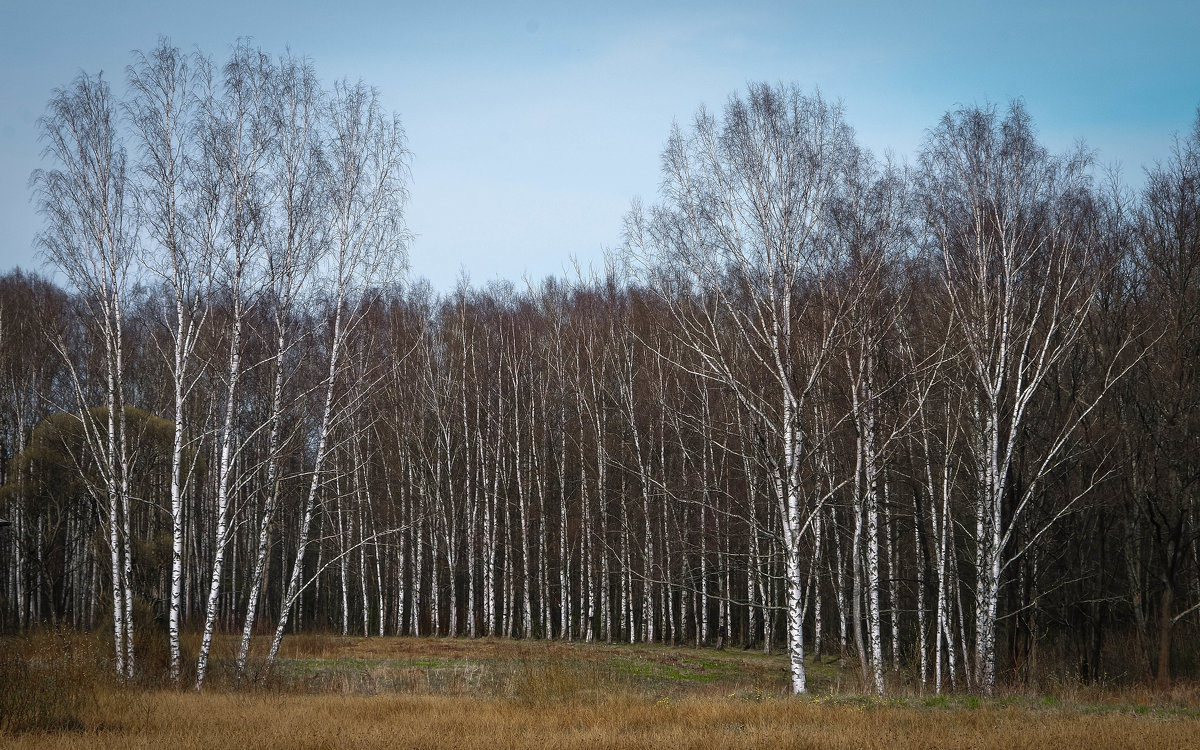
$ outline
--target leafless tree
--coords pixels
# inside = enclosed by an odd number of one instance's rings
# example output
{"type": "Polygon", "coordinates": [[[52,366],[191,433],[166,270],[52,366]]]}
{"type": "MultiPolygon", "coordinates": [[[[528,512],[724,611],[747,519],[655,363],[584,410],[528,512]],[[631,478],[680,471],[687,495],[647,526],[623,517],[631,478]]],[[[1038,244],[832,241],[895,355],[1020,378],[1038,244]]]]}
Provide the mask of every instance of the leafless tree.
{"type": "Polygon", "coordinates": [[[270,533],[280,492],[285,403],[284,392],[288,356],[298,345],[295,317],[315,267],[325,250],[326,230],[324,225],[325,169],[323,158],[324,125],[321,90],[314,69],[308,61],[288,56],[281,59],[271,85],[269,104],[276,135],[267,154],[267,191],[271,197],[265,229],[268,295],[274,327],[273,380],[270,404],[266,478],[260,489],[264,496],[256,549],[236,667],[238,679],[244,674],[258,608],[270,545],[270,533]]]}
{"type": "Polygon", "coordinates": [[[1197,314],[1200,309],[1200,113],[1190,133],[1175,142],[1172,156],[1149,171],[1138,215],[1131,220],[1137,241],[1133,276],[1144,301],[1140,311],[1139,345],[1147,354],[1125,396],[1130,464],[1127,470],[1132,519],[1126,554],[1139,633],[1149,653],[1151,640],[1147,635],[1144,610],[1154,592],[1140,582],[1150,577],[1157,592],[1155,620],[1157,648],[1150,657],[1159,687],[1166,690],[1171,680],[1172,633],[1177,622],[1200,609],[1200,587],[1186,586],[1186,570],[1200,568],[1197,558],[1200,470],[1191,447],[1200,428],[1198,405],[1197,314]]]}
{"type": "Polygon", "coordinates": [[[333,425],[336,386],[349,336],[356,333],[372,296],[394,284],[396,271],[403,267],[407,238],[403,212],[407,199],[408,154],[404,132],[398,117],[384,112],[377,92],[364,84],[337,83],[327,105],[329,128],[327,145],[328,177],[327,217],[331,224],[329,252],[322,263],[329,286],[328,372],[322,387],[324,404],[316,437],[316,450],[297,549],[267,663],[274,661],[285,630],[289,611],[301,589],[302,568],[309,530],[322,484],[329,432],[333,425]]]}
{"type": "MultiPolygon", "coordinates": [[[[1082,149],[1064,157],[1054,156],[1037,143],[1032,123],[1021,102],[1013,103],[1002,121],[994,108],[971,108],[948,114],[931,134],[921,158],[923,203],[927,230],[944,281],[943,298],[956,337],[961,341],[957,365],[968,419],[967,447],[974,484],[970,491],[975,525],[975,630],[973,683],[987,693],[996,687],[996,628],[1002,573],[1024,550],[1014,547],[1014,536],[1049,473],[1059,465],[1082,419],[1095,407],[1096,397],[1074,403],[1057,433],[1039,449],[1022,442],[1022,432],[1053,371],[1074,349],[1091,311],[1096,285],[1104,270],[1097,236],[1096,207],[1089,180],[1090,154],[1082,149]],[[1013,482],[1014,458],[1021,447],[1028,470],[1020,482],[1013,482]]],[[[1119,373],[1109,370],[1102,373],[1103,393],[1119,373]]],[[[1072,498],[1065,498],[1051,519],[1071,509],[1072,498]]]]}
{"type": "Polygon", "coordinates": [[[117,673],[127,679],[134,676],[133,593],[131,588],[129,458],[125,420],[124,308],[129,289],[135,230],[127,187],[126,154],[119,132],[116,107],[108,85],[101,76],[79,75],[70,86],[56,91],[39,123],[45,154],[57,167],[35,172],[32,178],[38,208],[47,223],[37,240],[47,259],[55,265],[77,292],[90,337],[98,340],[103,352],[102,369],[107,410],[102,419],[94,418],[83,380],[88,374],[75,368],[75,355],[61,339],[57,344],[74,382],[77,415],[100,468],[104,487],[95,489],[105,500],[111,561],[114,637],[117,673]]]}
{"type": "Polygon", "coordinates": [[[244,373],[243,342],[245,322],[263,294],[266,199],[263,172],[277,133],[269,102],[274,68],[265,53],[239,42],[217,80],[208,60],[197,59],[205,80],[200,105],[203,111],[199,126],[201,180],[206,183],[202,193],[211,201],[206,210],[207,225],[200,251],[212,259],[221,289],[228,298],[227,345],[223,418],[219,428],[218,471],[215,502],[215,543],[205,620],[197,663],[196,690],[201,688],[207,673],[208,658],[218,613],[220,590],[231,517],[231,496],[235,490],[239,445],[235,415],[244,373]]]}
{"type": "Polygon", "coordinates": [[[853,300],[832,282],[843,262],[830,243],[826,226],[831,198],[842,181],[855,144],[838,106],[795,89],[754,84],[745,98],[731,97],[720,121],[701,108],[688,132],[675,128],[663,154],[663,203],[647,213],[636,206],[627,218],[627,245],[670,310],[678,341],[696,355],[700,376],[730,389],[753,421],[782,523],[792,689],[797,693],[806,692],[803,631],[803,539],[824,495],[813,488],[807,460],[821,437],[807,433],[802,422],[819,379],[832,358],[853,300]],[[732,348],[742,346],[752,371],[734,370],[732,348]]]}
{"type": "Polygon", "coordinates": [[[174,430],[170,484],[172,529],[171,587],[169,605],[170,676],[173,682],[180,679],[180,613],[182,601],[184,530],[184,499],[191,475],[184,456],[191,439],[185,404],[198,381],[194,354],[206,315],[212,271],[208,254],[196,252],[188,238],[189,159],[196,159],[191,138],[196,101],[191,71],[185,55],[163,38],[150,54],[135,53],[135,63],[127,68],[131,94],[124,107],[139,145],[137,194],[140,220],[155,246],[142,262],[161,282],[174,307],[163,309],[170,314],[163,321],[169,334],[171,350],[163,352],[172,375],[174,430]]]}

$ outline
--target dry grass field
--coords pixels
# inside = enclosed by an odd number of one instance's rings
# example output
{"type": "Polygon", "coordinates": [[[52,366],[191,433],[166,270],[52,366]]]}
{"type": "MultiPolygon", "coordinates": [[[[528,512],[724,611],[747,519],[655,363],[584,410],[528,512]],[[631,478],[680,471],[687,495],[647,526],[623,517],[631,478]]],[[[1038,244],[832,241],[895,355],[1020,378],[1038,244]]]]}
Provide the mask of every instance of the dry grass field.
{"type": "MultiPolygon", "coordinates": [[[[71,634],[44,634],[0,641],[0,746],[16,748],[295,748],[300,747],[529,748],[949,748],[1194,748],[1200,736],[1200,691],[1184,686],[1165,697],[1144,689],[1100,689],[1064,684],[1051,685],[1041,696],[1015,694],[991,699],[920,695],[900,689],[884,701],[857,695],[855,675],[830,663],[813,667],[814,694],[801,700],[787,696],[784,657],[735,650],[451,639],[375,639],[304,636],[286,639],[283,656],[272,676],[235,688],[219,669],[212,688],[201,694],[147,685],[119,688],[106,684],[103,648],[92,638],[71,634]]],[[[226,658],[232,644],[220,644],[226,658]]]]}

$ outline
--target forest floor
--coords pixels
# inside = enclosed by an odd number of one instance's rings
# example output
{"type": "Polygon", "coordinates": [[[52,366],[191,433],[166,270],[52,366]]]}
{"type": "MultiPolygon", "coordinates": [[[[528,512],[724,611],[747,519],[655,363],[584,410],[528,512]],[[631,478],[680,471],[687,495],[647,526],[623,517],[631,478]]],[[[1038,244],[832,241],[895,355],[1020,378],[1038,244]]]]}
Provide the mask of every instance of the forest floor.
{"type": "Polygon", "coordinates": [[[1200,688],[1183,684],[1166,696],[1145,688],[1097,688],[1063,683],[1046,686],[1038,693],[1014,692],[993,698],[923,694],[902,686],[883,699],[861,695],[856,669],[841,669],[835,659],[809,665],[810,695],[796,699],[787,694],[787,661],[785,655],[730,649],[478,639],[288,636],[272,674],[235,688],[228,675],[234,641],[218,640],[212,678],[202,693],[149,686],[119,688],[108,685],[94,638],[60,634],[0,639],[0,748],[185,748],[402,747],[425,748],[572,747],[601,748],[947,748],[1186,748],[1200,744],[1200,688]]]}

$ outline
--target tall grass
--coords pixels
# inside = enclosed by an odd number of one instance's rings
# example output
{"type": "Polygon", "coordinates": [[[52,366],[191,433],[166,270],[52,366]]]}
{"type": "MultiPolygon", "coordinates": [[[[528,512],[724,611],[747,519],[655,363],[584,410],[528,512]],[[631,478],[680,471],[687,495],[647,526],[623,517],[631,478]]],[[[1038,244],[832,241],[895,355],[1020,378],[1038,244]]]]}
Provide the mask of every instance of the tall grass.
{"type": "Polygon", "coordinates": [[[503,748],[888,748],[1053,748],[1057,750],[1108,748],[1193,748],[1198,722],[1184,718],[1115,713],[1105,714],[992,705],[969,708],[931,709],[868,704],[706,697],[654,700],[617,695],[573,702],[434,696],[253,695],[159,691],[142,694],[135,709],[109,707],[103,695],[94,711],[114,717],[102,732],[26,734],[12,738],[11,748],[167,748],[183,750],[219,747],[289,748],[389,747],[476,750],[503,748]]]}
{"type": "MultiPolygon", "coordinates": [[[[1053,747],[1057,750],[1104,747],[1189,747],[1200,731],[1200,690],[1186,682],[1165,696],[1143,686],[1095,687],[1066,680],[1045,685],[1038,695],[1015,690],[996,698],[922,695],[908,687],[880,700],[858,693],[853,669],[824,663],[814,670],[816,695],[795,699],[787,695],[786,658],[732,650],[437,638],[375,639],[310,636],[291,640],[271,676],[236,687],[228,679],[201,693],[170,689],[155,676],[125,687],[114,684],[107,640],[58,630],[43,632],[0,640],[0,746],[37,748],[140,747],[403,747],[454,748],[543,747],[889,747],[1053,747]]],[[[233,635],[216,641],[218,673],[229,674],[233,635]]]]}
{"type": "Polygon", "coordinates": [[[0,643],[0,734],[53,730],[71,730],[83,728],[85,714],[95,703],[97,689],[109,680],[104,660],[97,651],[95,640],[71,631],[54,630],[21,637],[9,638],[0,643]]]}

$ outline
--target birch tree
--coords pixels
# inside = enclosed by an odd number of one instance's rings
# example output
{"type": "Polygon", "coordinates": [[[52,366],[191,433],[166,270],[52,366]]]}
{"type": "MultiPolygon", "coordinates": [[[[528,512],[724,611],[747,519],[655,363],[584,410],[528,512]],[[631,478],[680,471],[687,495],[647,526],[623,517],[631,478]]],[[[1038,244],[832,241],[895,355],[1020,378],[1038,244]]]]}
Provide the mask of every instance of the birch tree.
{"type": "MultiPolygon", "coordinates": [[[[860,655],[867,681],[878,696],[884,691],[881,607],[880,524],[886,468],[898,438],[909,426],[902,409],[897,408],[902,374],[887,366],[888,350],[895,348],[898,317],[905,307],[900,286],[889,279],[897,271],[908,240],[907,191],[902,174],[893,166],[877,167],[868,153],[856,152],[850,162],[845,181],[831,212],[834,239],[849,262],[846,282],[859,302],[849,311],[847,347],[843,352],[850,404],[849,424],[853,427],[855,451],[854,474],[851,484],[855,518],[853,552],[855,579],[865,578],[867,646],[860,655]]],[[[862,625],[862,618],[855,617],[856,632],[862,625]]],[[[855,593],[855,608],[862,598],[855,593]]]]}
{"type": "MultiPolygon", "coordinates": [[[[1030,118],[1020,103],[1014,102],[1002,120],[994,108],[970,108],[947,114],[931,135],[920,160],[925,220],[936,262],[943,276],[943,299],[961,348],[956,367],[970,416],[967,442],[973,481],[971,497],[974,518],[975,628],[973,684],[990,694],[996,686],[996,632],[1000,589],[1005,569],[1022,553],[1009,546],[1029,507],[1040,497],[1038,488],[1062,458],[1083,415],[1091,411],[1096,401],[1075,403],[1061,430],[1024,462],[1030,467],[1020,483],[1013,480],[1014,460],[1034,404],[1055,367],[1072,351],[1091,310],[1094,289],[1102,269],[1094,229],[1095,210],[1088,174],[1090,155],[1082,150],[1059,158],[1037,143],[1030,118]]],[[[1114,372],[1103,373],[1102,384],[1111,383],[1114,372]]],[[[1070,497],[1056,515],[1069,511],[1070,497]]]]}
{"type": "Polygon", "coordinates": [[[301,590],[303,561],[309,540],[309,532],[323,482],[330,430],[333,426],[336,389],[348,339],[361,321],[371,295],[394,282],[397,270],[402,267],[407,238],[402,212],[407,200],[408,151],[399,118],[383,111],[378,92],[362,84],[336,83],[327,105],[329,124],[328,149],[328,218],[330,222],[330,252],[323,264],[329,283],[329,326],[327,334],[328,366],[322,388],[323,407],[314,439],[315,454],[294,558],[281,605],[281,612],[267,660],[269,668],[278,651],[293,603],[301,590]]]}
{"type": "Polygon", "coordinates": [[[268,106],[270,80],[273,75],[271,63],[263,52],[239,44],[224,67],[221,90],[215,93],[211,81],[202,103],[201,146],[206,194],[212,199],[206,217],[210,223],[204,237],[204,250],[212,259],[228,301],[224,399],[217,460],[214,553],[194,688],[203,687],[217,615],[231,513],[230,502],[238,480],[236,474],[241,443],[235,418],[243,374],[243,337],[247,318],[260,297],[264,215],[262,176],[266,155],[274,139],[274,127],[268,106]]]}
{"type": "Polygon", "coordinates": [[[266,477],[262,485],[263,500],[253,567],[235,671],[239,679],[244,675],[254,626],[256,622],[270,544],[270,532],[280,494],[285,404],[284,390],[290,357],[299,345],[296,317],[315,265],[324,251],[325,233],[323,137],[322,96],[314,69],[307,61],[288,56],[280,60],[270,90],[270,111],[276,135],[266,156],[266,177],[271,200],[266,223],[266,284],[270,302],[274,344],[272,356],[273,381],[269,409],[266,477]]]}
{"type": "Polygon", "coordinates": [[[169,607],[170,680],[177,683],[180,677],[180,616],[183,578],[184,499],[191,473],[185,462],[185,451],[192,439],[187,421],[186,403],[198,380],[194,357],[208,302],[209,258],[190,244],[186,227],[189,159],[194,159],[191,136],[196,101],[191,70],[184,55],[164,38],[149,54],[135,53],[135,63],[126,68],[132,94],[124,107],[140,146],[138,191],[139,217],[157,248],[143,262],[159,279],[172,306],[163,308],[172,315],[164,320],[172,348],[162,354],[168,359],[173,393],[174,434],[170,474],[172,559],[169,607]]]}
{"type": "Polygon", "coordinates": [[[116,671],[124,680],[134,677],[133,594],[131,587],[129,456],[125,419],[125,384],[124,317],[134,253],[135,229],[127,188],[126,153],[118,128],[116,104],[102,75],[80,74],[70,86],[56,91],[39,123],[44,156],[57,164],[53,169],[36,171],[31,179],[38,208],[46,223],[37,240],[46,258],[55,265],[75,289],[90,339],[97,340],[102,352],[101,373],[106,410],[100,420],[93,416],[84,379],[89,375],[75,366],[75,355],[62,337],[55,343],[71,374],[78,418],[100,470],[103,487],[92,488],[95,497],[104,503],[111,560],[111,584],[116,671]]]}
{"type": "Polygon", "coordinates": [[[731,97],[720,121],[701,108],[688,132],[676,127],[663,153],[663,202],[646,214],[636,207],[627,218],[627,245],[666,304],[681,344],[696,354],[700,376],[731,389],[762,435],[760,457],[772,478],[771,488],[782,523],[791,683],[793,692],[805,693],[804,639],[803,540],[822,497],[811,491],[806,460],[814,445],[801,422],[818,379],[828,365],[851,300],[829,282],[840,264],[829,245],[825,226],[829,200],[842,179],[854,139],[839,107],[794,88],[751,85],[747,98],[731,97]],[[730,339],[744,346],[758,377],[731,367],[730,339]]]}

